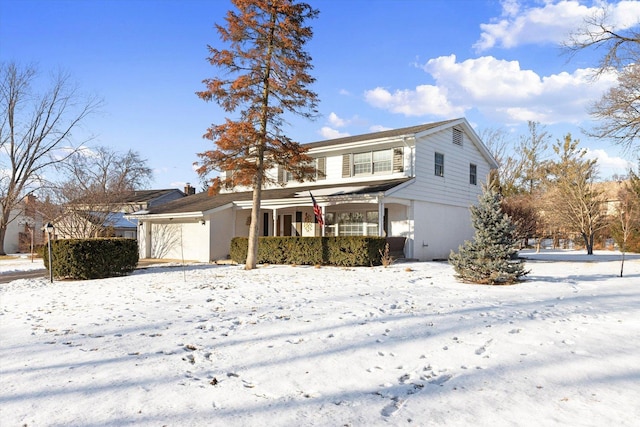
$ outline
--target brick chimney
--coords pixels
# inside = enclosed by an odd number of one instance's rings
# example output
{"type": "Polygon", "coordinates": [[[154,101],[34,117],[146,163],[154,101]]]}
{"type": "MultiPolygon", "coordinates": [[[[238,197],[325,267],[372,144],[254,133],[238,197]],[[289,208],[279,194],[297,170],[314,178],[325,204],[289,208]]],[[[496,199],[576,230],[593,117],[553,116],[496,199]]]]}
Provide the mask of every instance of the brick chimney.
{"type": "Polygon", "coordinates": [[[184,193],[187,195],[193,195],[196,193],[196,189],[189,184],[191,183],[186,183],[185,187],[184,188],[184,193]]]}
{"type": "Polygon", "coordinates": [[[28,217],[35,218],[36,208],[36,196],[30,193],[25,197],[24,206],[24,215],[28,217]]]}

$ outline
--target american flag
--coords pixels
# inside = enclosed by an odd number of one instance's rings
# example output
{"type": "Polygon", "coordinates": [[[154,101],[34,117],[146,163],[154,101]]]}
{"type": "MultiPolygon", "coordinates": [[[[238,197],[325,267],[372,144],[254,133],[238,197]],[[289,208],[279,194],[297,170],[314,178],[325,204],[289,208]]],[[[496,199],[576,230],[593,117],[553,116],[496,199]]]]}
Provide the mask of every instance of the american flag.
{"type": "Polygon", "coordinates": [[[322,216],[322,212],[321,208],[317,203],[311,192],[309,192],[312,200],[313,206],[313,210],[318,224],[322,227],[324,226],[324,222],[322,216]]]}

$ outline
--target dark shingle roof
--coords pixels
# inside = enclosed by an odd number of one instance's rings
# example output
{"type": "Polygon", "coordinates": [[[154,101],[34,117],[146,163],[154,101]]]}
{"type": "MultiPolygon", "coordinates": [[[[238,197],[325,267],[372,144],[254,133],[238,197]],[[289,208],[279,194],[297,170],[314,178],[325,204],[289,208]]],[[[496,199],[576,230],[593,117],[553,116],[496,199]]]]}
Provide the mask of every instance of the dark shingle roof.
{"type": "MultiPolygon", "coordinates": [[[[298,193],[306,193],[304,197],[308,197],[308,192],[330,189],[333,190],[329,196],[334,195],[357,195],[377,193],[386,191],[409,180],[411,178],[403,178],[383,182],[379,181],[371,182],[352,182],[343,184],[296,186],[262,190],[262,201],[284,199],[300,197],[298,193]]],[[[224,193],[211,196],[204,192],[178,199],[149,209],[149,214],[163,214],[197,212],[205,212],[236,201],[252,201],[252,191],[244,191],[246,192],[224,193]]]]}
{"type": "Polygon", "coordinates": [[[452,122],[460,120],[461,119],[454,119],[420,125],[371,133],[344,137],[330,140],[326,140],[304,144],[304,147],[311,149],[314,148],[324,147],[363,141],[394,137],[398,136],[414,134],[445,125],[452,122]]]}
{"type": "Polygon", "coordinates": [[[122,193],[121,198],[121,203],[139,203],[151,201],[168,194],[178,191],[182,192],[176,189],[158,189],[154,190],[136,190],[128,192],[122,193]]]}

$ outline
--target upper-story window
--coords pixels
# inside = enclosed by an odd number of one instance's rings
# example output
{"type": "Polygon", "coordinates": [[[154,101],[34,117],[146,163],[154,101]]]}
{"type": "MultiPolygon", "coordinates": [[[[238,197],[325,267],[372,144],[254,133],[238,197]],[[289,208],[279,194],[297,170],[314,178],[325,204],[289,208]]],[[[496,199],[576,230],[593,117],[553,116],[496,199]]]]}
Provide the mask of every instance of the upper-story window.
{"type": "Polygon", "coordinates": [[[343,154],[343,168],[342,177],[369,175],[374,174],[387,174],[399,172],[403,172],[404,168],[403,162],[404,160],[402,147],[399,147],[390,149],[349,154],[343,154]]]}
{"type": "Polygon", "coordinates": [[[357,153],[353,155],[353,160],[354,166],[353,164],[354,175],[365,174],[371,174],[372,170],[371,160],[372,156],[370,151],[365,153],[357,153]]]}
{"type": "Polygon", "coordinates": [[[377,151],[373,152],[373,173],[391,172],[392,168],[392,160],[393,154],[392,150],[384,150],[382,151],[377,151]]]}
{"type": "MultiPolygon", "coordinates": [[[[320,157],[312,160],[311,164],[315,167],[315,180],[322,180],[326,179],[326,157],[320,157]]],[[[278,168],[278,182],[290,182],[294,181],[292,173],[283,169],[280,165],[278,168]]]]}
{"type": "Polygon", "coordinates": [[[393,151],[389,149],[387,150],[359,153],[354,153],[353,158],[353,174],[356,175],[388,173],[392,171],[392,167],[393,151]]]}
{"type": "Polygon", "coordinates": [[[463,135],[464,135],[462,131],[458,129],[454,128],[452,129],[453,133],[453,142],[454,144],[462,146],[463,144],[463,135]]]}
{"type": "Polygon", "coordinates": [[[472,185],[477,185],[477,165],[473,164],[470,164],[469,171],[469,183],[472,185]]]}
{"type": "Polygon", "coordinates": [[[435,175],[438,176],[443,177],[444,175],[444,154],[436,152],[435,155],[435,175]]]}

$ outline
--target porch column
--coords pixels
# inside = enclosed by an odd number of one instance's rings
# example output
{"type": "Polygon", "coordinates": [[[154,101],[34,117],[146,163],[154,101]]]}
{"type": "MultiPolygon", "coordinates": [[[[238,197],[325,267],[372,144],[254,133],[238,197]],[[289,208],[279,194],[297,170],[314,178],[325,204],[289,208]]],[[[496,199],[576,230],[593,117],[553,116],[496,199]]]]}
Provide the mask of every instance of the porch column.
{"type": "Polygon", "coordinates": [[[141,222],[142,232],[144,235],[145,244],[144,257],[147,258],[151,258],[152,254],[152,247],[153,243],[152,238],[152,222],[141,222]]]}
{"type": "MultiPolygon", "coordinates": [[[[323,204],[321,207],[321,210],[323,222],[326,220],[326,208],[323,204]]],[[[325,235],[325,228],[326,224],[325,224],[321,227],[321,236],[324,237],[325,235]]]]}
{"type": "Polygon", "coordinates": [[[234,205],[232,208],[232,238],[237,236],[236,229],[236,221],[237,211],[237,207],[234,205]]]}
{"type": "Polygon", "coordinates": [[[379,236],[381,237],[385,237],[384,226],[384,202],[380,201],[378,203],[378,220],[379,236]]]}
{"type": "Polygon", "coordinates": [[[277,232],[278,228],[277,226],[278,224],[277,218],[278,218],[277,212],[279,211],[277,209],[273,209],[272,212],[273,218],[272,216],[273,230],[272,236],[277,236],[277,232]]]}

